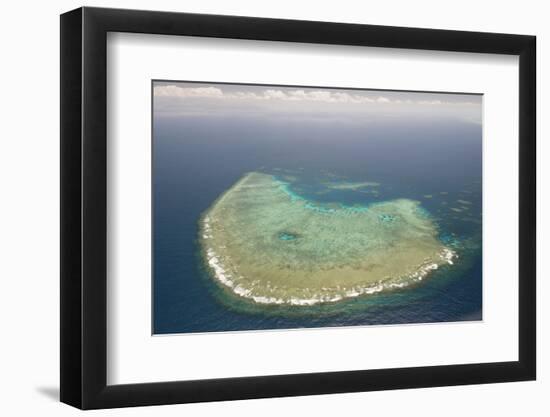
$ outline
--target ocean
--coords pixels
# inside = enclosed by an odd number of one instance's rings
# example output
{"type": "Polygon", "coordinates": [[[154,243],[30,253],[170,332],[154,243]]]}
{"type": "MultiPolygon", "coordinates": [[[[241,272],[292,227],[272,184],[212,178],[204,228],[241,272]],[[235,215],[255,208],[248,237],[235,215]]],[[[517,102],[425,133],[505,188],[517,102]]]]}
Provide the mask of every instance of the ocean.
{"type": "Polygon", "coordinates": [[[162,334],[394,324],[466,321],[482,319],[482,130],[480,124],[450,119],[403,119],[348,123],[329,120],[325,122],[276,118],[224,117],[203,115],[190,117],[154,116],[153,137],[153,333],[162,334]],[[198,238],[199,219],[218,197],[246,173],[253,171],[268,173],[280,179],[292,178],[291,189],[309,200],[321,203],[337,202],[348,205],[367,205],[374,202],[405,198],[421,202],[421,206],[437,224],[441,241],[453,248],[460,255],[453,266],[435,271],[423,281],[410,287],[358,297],[335,303],[304,307],[259,305],[227,293],[211,276],[201,256],[198,238]],[[378,182],[377,193],[346,189],[321,190],[318,184],[331,179],[352,182],[378,182]]]}

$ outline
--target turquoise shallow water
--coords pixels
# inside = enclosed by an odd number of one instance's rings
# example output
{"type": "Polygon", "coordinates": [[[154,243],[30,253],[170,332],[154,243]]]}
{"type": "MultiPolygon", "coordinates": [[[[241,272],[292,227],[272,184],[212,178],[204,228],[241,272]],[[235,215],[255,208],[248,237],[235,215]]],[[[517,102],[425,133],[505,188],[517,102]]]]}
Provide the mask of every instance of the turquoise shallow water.
{"type": "MultiPolygon", "coordinates": [[[[242,123],[229,123],[204,125],[172,120],[155,121],[154,158],[154,333],[174,333],[337,326],[476,320],[482,317],[481,184],[481,131],[479,126],[465,124],[398,126],[373,126],[367,140],[361,131],[350,130],[345,132],[311,126],[300,126],[309,132],[300,137],[295,127],[280,125],[270,127],[270,139],[261,134],[266,125],[248,125],[244,132],[242,123]],[[243,173],[255,170],[268,172],[288,184],[289,191],[309,199],[314,207],[327,209],[327,204],[337,202],[343,206],[358,208],[389,199],[404,198],[420,201],[425,214],[437,222],[440,241],[456,250],[460,257],[455,267],[435,271],[430,278],[410,288],[356,298],[332,304],[293,308],[282,306],[263,306],[228,295],[212,280],[202,261],[197,240],[198,224],[201,215],[223,191],[227,190],[243,173]],[[328,184],[376,182],[377,186],[343,188],[326,186],[328,184]],[[347,138],[334,144],[334,136],[347,138]]],[[[291,231],[283,231],[278,238],[290,244],[297,238],[291,231]]],[[[391,222],[390,216],[380,220],[391,222]]]]}

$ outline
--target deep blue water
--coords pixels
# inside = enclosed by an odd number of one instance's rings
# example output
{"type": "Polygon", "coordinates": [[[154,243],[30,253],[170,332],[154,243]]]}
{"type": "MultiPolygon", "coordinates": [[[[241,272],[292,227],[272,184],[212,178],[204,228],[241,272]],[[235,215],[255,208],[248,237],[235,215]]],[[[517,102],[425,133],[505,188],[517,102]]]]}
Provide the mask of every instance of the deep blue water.
{"type": "Polygon", "coordinates": [[[481,319],[482,305],[481,201],[482,148],[481,126],[452,120],[348,125],[333,123],[295,123],[283,120],[247,120],[200,117],[185,119],[158,117],[154,120],[153,145],[153,246],[154,334],[266,329],[453,321],[481,319]],[[225,296],[205,271],[198,253],[197,239],[198,219],[219,195],[233,185],[244,173],[257,170],[280,176],[293,175],[299,179],[291,186],[302,195],[313,200],[363,204],[395,198],[417,199],[438,224],[442,240],[455,245],[460,257],[454,266],[440,269],[418,285],[400,290],[357,298],[328,306],[302,307],[260,306],[225,296]],[[381,183],[378,196],[355,191],[335,191],[318,195],[316,186],[320,179],[329,180],[335,176],[344,177],[346,181],[373,181],[381,183]],[[468,209],[457,213],[449,208],[460,206],[459,199],[471,202],[468,209]]]}

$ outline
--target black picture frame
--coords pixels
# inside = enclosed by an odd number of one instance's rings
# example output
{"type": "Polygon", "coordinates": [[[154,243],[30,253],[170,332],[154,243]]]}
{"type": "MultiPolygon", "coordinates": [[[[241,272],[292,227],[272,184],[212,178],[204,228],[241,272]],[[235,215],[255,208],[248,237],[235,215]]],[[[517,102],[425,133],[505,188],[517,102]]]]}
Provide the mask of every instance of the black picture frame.
{"type": "Polygon", "coordinates": [[[305,395],[534,380],[536,376],[536,71],[536,38],[532,36],[272,19],[96,8],[83,7],[61,15],[61,313],[61,401],[82,409],[89,409],[305,395]],[[106,262],[107,228],[106,59],[107,32],[120,32],[328,44],[517,55],[519,62],[519,350],[518,361],[505,362],[283,375],[118,385],[107,385],[107,308],[106,262]]]}

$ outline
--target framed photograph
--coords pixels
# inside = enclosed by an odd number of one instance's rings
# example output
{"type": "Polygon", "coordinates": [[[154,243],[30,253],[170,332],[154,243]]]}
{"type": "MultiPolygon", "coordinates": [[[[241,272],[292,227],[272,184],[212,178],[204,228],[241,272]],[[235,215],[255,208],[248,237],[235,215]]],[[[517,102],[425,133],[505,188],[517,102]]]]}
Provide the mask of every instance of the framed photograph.
{"type": "Polygon", "coordinates": [[[535,37],[530,36],[227,16],[92,8],[81,8],[61,15],[61,401],[85,409],[534,380],[536,373],[535,37]]]}

